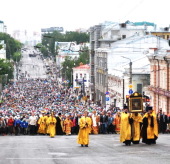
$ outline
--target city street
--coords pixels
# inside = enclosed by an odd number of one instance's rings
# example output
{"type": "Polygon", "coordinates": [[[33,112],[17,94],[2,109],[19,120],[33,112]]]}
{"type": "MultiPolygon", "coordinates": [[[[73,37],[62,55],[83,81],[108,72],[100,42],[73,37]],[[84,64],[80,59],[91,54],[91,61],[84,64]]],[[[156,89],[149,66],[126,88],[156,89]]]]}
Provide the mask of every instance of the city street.
{"type": "Polygon", "coordinates": [[[48,164],[112,164],[161,164],[170,164],[170,154],[169,156],[170,148],[170,134],[160,134],[156,145],[146,145],[141,143],[138,145],[125,146],[119,142],[119,134],[109,134],[107,135],[90,135],[90,143],[89,147],[81,147],[76,143],[77,135],[65,136],[56,136],[55,138],[51,138],[48,136],[43,136],[39,135],[35,136],[0,136],[0,164],[48,164]]]}
{"type": "MultiPolygon", "coordinates": [[[[29,57],[29,54],[33,54],[34,52],[37,53],[34,48],[29,48],[28,50],[23,52],[22,54],[22,58],[20,62],[19,71],[19,76],[23,75],[24,76],[27,78],[47,78],[47,76],[45,72],[46,70],[45,65],[40,57],[40,55],[38,55],[35,57],[29,57]]],[[[16,73],[14,73],[15,77],[16,79],[16,73]]]]}

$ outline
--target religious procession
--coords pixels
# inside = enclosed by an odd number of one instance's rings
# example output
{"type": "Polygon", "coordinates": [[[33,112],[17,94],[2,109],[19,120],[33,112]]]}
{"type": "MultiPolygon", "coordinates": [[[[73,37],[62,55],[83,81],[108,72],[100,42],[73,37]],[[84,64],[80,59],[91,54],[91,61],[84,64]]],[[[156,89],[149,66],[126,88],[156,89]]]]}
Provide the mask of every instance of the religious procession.
{"type": "Polygon", "coordinates": [[[129,111],[128,106],[124,106],[124,109],[112,106],[106,111],[106,107],[92,102],[86,102],[80,101],[75,93],[69,88],[60,84],[60,83],[51,79],[22,79],[10,84],[4,90],[1,98],[2,100],[0,104],[0,135],[4,136],[9,135],[46,135],[53,138],[57,135],[77,135],[77,143],[84,147],[89,147],[89,135],[105,134],[113,134],[120,135],[120,142],[125,143],[128,147],[132,144],[139,144],[141,139],[142,143],[150,144],[155,144],[159,133],[169,133],[170,125],[170,115],[167,115],[160,110],[159,113],[155,113],[149,105],[143,110],[137,110],[133,106],[134,111],[129,111]]]}

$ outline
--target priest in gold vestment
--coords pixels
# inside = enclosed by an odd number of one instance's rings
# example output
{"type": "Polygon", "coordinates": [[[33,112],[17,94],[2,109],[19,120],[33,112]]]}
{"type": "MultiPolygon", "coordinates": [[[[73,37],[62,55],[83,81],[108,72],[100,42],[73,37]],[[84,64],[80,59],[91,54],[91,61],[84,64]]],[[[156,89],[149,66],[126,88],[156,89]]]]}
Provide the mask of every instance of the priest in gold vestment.
{"type": "Polygon", "coordinates": [[[83,146],[88,147],[89,143],[89,128],[91,128],[91,123],[92,125],[91,119],[90,117],[86,117],[88,116],[88,112],[85,111],[84,114],[85,115],[81,117],[79,121],[79,125],[80,129],[79,127],[78,140],[78,144],[81,144],[82,148],[83,146]]]}
{"type": "Polygon", "coordinates": [[[55,136],[56,132],[56,127],[55,129],[56,123],[57,122],[55,117],[53,113],[52,113],[50,117],[47,119],[48,129],[51,139],[52,138],[55,136]]]}
{"type": "Polygon", "coordinates": [[[46,134],[46,115],[45,117],[44,113],[41,114],[43,115],[39,118],[38,123],[39,126],[38,131],[39,134],[46,134]]]}
{"type": "Polygon", "coordinates": [[[131,113],[131,118],[133,119],[132,128],[131,126],[132,130],[132,140],[133,144],[139,144],[140,139],[141,137],[141,133],[142,119],[142,115],[139,113],[131,113]]]}
{"type": "Polygon", "coordinates": [[[130,113],[128,113],[128,108],[126,105],[124,108],[124,112],[121,113],[121,119],[120,134],[120,142],[126,143],[125,144],[126,146],[130,146],[131,144],[131,136],[132,138],[131,133],[131,123],[132,119],[130,117],[130,113]]]}
{"type": "Polygon", "coordinates": [[[157,117],[156,115],[152,109],[152,107],[148,107],[148,110],[143,117],[142,135],[142,142],[148,144],[148,145],[152,144],[156,144],[156,141],[158,137],[158,124],[157,117]]]}

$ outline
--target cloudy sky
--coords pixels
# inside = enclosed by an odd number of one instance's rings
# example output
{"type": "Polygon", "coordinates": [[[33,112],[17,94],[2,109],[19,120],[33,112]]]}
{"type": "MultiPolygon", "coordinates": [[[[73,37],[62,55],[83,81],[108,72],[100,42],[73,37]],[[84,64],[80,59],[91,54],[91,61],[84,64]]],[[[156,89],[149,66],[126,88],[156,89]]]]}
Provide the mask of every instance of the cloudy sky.
{"type": "Polygon", "coordinates": [[[0,20],[4,21],[7,26],[9,32],[18,29],[24,29],[36,31],[40,31],[41,28],[56,27],[64,27],[65,30],[73,30],[79,28],[88,28],[91,26],[101,23],[105,21],[122,22],[129,20],[133,22],[142,21],[146,21],[153,22],[163,27],[170,25],[169,11],[170,11],[170,0],[0,0],[0,20]]]}

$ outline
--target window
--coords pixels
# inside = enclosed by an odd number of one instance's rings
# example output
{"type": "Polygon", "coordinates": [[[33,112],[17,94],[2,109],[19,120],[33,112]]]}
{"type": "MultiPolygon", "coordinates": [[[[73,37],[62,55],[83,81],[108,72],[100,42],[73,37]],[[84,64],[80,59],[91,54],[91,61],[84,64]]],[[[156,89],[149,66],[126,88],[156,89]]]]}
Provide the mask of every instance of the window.
{"type": "Polygon", "coordinates": [[[80,73],[80,80],[82,77],[82,73],[80,73]]]}
{"type": "Polygon", "coordinates": [[[125,39],[126,37],[126,35],[122,35],[122,39],[125,39]]]}
{"type": "Polygon", "coordinates": [[[76,78],[78,78],[78,73],[76,73],[76,78]]]}
{"type": "Polygon", "coordinates": [[[141,94],[142,94],[142,84],[137,84],[137,92],[141,94]]]}
{"type": "Polygon", "coordinates": [[[84,76],[85,81],[87,77],[85,73],[84,76]]]}

